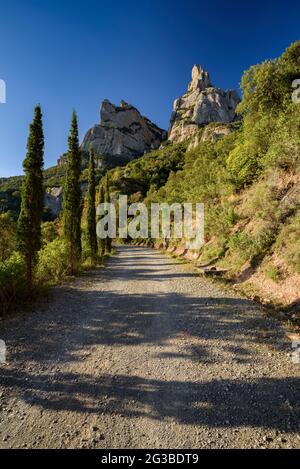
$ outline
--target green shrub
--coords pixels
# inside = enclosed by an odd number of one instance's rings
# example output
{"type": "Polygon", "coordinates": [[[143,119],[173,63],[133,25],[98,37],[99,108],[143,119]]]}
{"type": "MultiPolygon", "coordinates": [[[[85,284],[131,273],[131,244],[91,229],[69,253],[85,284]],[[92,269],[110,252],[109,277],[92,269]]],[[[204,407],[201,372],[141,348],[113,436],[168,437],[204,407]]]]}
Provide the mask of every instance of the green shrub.
{"type": "Polygon", "coordinates": [[[273,227],[268,224],[262,223],[254,233],[249,234],[244,231],[239,231],[228,238],[228,246],[231,252],[239,255],[242,260],[246,261],[246,260],[250,261],[252,266],[254,267],[260,264],[265,255],[269,252],[276,238],[276,232],[273,227]]]}
{"type": "Polygon", "coordinates": [[[265,274],[266,278],[270,279],[276,282],[277,281],[281,279],[281,273],[280,269],[277,266],[271,265],[265,269],[265,274]]]}
{"type": "Polygon", "coordinates": [[[286,261],[295,271],[300,273],[300,211],[298,211],[295,216],[291,218],[287,224],[283,227],[279,235],[276,243],[276,247],[284,257],[286,261]]]}
{"type": "Polygon", "coordinates": [[[4,314],[15,304],[19,303],[27,294],[25,286],[25,266],[22,257],[17,253],[13,253],[10,258],[3,262],[0,262],[0,314],[4,314]]]}
{"type": "Polygon", "coordinates": [[[255,253],[255,243],[253,239],[247,233],[240,231],[230,236],[228,240],[228,246],[231,251],[235,252],[245,261],[252,258],[255,253]]]}
{"type": "Polygon", "coordinates": [[[280,208],[280,193],[279,188],[281,180],[283,176],[282,172],[278,171],[268,171],[265,176],[250,187],[245,195],[244,202],[241,210],[246,217],[253,218],[258,218],[272,224],[276,225],[280,222],[282,214],[280,208]]]}
{"type": "Polygon", "coordinates": [[[0,234],[1,232],[0,240],[0,262],[3,262],[11,256],[16,247],[16,233],[15,235],[16,228],[15,223],[12,217],[9,213],[0,214],[0,234]]]}
{"type": "Polygon", "coordinates": [[[300,162],[300,109],[299,104],[291,104],[287,109],[283,111],[277,120],[276,124],[270,143],[268,150],[264,157],[263,163],[265,167],[278,167],[295,171],[299,170],[300,162]]]}
{"type": "Polygon", "coordinates": [[[205,207],[205,228],[206,234],[212,236],[216,235],[219,237],[223,238],[228,236],[232,227],[237,222],[239,218],[233,205],[227,203],[222,204],[216,204],[216,206],[211,206],[205,207]]]}
{"type": "Polygon", "coordinates": [[[103,261],[103,257],[101,257],[97,252],[94,259],[92,259],[91,255],[89,241],[88,243],[87,229],[85,224],[83,224],[82,229],[81,244],[82,242],[82,256],[81,260],[82,268],[85,269],[89,269],[94,267],[98,265],[102,265],[103,261]]]}
{"type": "Polygon", "coordinates": [[[248,144],[241,144],[236,146],[228,156],[226,161],[227,165],[227,169],[230,175],[233,182],[237,188],[240,188],[247,184],[251,183],[258,174],[257,155],[252,152],[248,144]]]}
{"type": "Polygon", "coordinates": [[[49,243],[55,240],[58,236],[58,225],[57,221],[48,221],[43,223],[42,224],[41,228],[42,232],[42,241],[44,246],[49,243]]]}
{"type": "Polygon", "coordinates": [[[204,263],[212,261],[214,259],[218,259],[222,257],[225,253],[225,240],[221,238],[218,238],[213,242],[209,244],[204,245],[202,249],[201,256],[201,263],[204,263]]]}
{"type": "Polygon", "coordinates": [[[58,282],[64,278],[67,274],[69,269],[68,261],[67,248],[65,241],[60,239],[56,239],[48,244],[39,252],[38,261],[36,271],[36,278],[37,282],[41,285],[46,284],[50,285],[58,282]]]}

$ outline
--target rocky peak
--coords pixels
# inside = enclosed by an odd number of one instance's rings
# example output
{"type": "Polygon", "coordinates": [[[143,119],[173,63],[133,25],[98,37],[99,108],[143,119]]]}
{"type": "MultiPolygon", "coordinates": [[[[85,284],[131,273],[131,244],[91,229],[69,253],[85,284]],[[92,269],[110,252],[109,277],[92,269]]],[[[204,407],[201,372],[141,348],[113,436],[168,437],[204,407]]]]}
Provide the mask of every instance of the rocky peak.
{"type": "Polygon", "coordinates": [[[133,106],[122,100],[119,106],[114,105],[107,98],[101,103],[100,114],[100,124],[97,124],[89,130],[85,136],[81,146],[82,151],[88,152],[91,144],[96,154],[104,157],[109,166],[111,165],[122,164],[142,155],[146,152],[159,147],[161,142],[166,138],[167,133],[158,127],[145,117],[133,106]]]}
{"type": "Polygon", "coordinates": [[[205,71],[203,67],[200,65],[194,65],[192,71],[192,80],[189,85],[188,92],[192,92],[196,90],[200,90],[201,91],[208,87],[212,86],[210,80],[209,73],[205,71]]]}
{"type": "Polygon", "coordinates": [[[208,72],[200,65],[195,65],[192,70],[192,80],[189,85],[187,92],[180,98],[175,100],[172,113],[169,132],[169,141],[183,141],[189,139],[197,134],[199,127],[206,125],[213,122],[224,124],[231,123],[237,119],[236,108],[240,100],[238,95],[234,90],[225,91],[212,85],[208,72]]]}

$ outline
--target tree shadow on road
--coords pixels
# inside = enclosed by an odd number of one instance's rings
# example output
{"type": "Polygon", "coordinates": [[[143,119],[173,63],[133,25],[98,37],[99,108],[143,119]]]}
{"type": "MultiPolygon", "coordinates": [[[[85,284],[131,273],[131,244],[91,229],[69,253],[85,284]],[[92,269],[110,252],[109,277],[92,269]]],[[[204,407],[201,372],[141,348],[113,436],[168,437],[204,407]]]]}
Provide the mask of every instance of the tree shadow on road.
{"type": "MultiPolygon", "coordinates": [[[[260,342],[282,351],[286,346],[286,340],[283,333],[271,318],[266,317],[253,302],[234,298],[193,297],[177,293],[155,294],[127,294],[122,292],[81,290],[68,286],[64,286],[57,299],[50,303],[45,311],[38,311],[20,321],[15,321],[11,328],[9,322],[7,328],[1,332],[1,336],[7,343],[10,361],[27,361],[45,364],[54,360],[64,362],[80,360],[79,352],[98,345],[121,346],[137,346],[143,344],[167,346],[172,339],[182,341],[180,357],[204,363],[218,362],[217,354],[211,354],[213,340],[218,342],[220,348],[217,352],[226,352],[228,359],[241,363],[251,361],[252,345],[260,342]],[[197,338],[202,340],[201,347],[197,342],[197,338]]],[[[167,358],[169,352],[162,350],[161,356],[167,358]]],[[[224,355],[219,359],[224,361],[224,355]]]]}
{"type": "MultiPolygon", "coordinates": [[[[199,296],[173,292],[171,288],[165,293],[152,292],[127,294],[124,290],[113,291],[88,288],[95,281],[109,285],[112,280],[123,281],[127,274],[130,280],[161,278],[160,274],[139,264],[129,271],[120,268],[121,259],[111,259],[111,268],[104,271],[95,271],[86,275],[86,285],[68,284],[53,290],[51,301],[45,306],[22,319],[4,322],[1,327],[1,337],[7,342],[9,364],[0,368],[0,384],[12,394],[35,406],[55,410],[93,413],[118,414],[128,417],[146,416],[152,419],[163,420],[170,417],[183,424],[206,425],[218,427],[231,426],[258,426],[293,432],[299,421],[299,408],[296,403],[300,394],[299,379],[291,377],[279,378],[249,375],[248,379],[213,379],[200,382],[175,380],[169,381],[133,376],[101,374],[101,365],[95,368],[99,376],[78,373],[66,373],[62,368],[70,363],[82,362],[84,353],[97,346],[108,346],[112,348],[131,347],[133,355],[140,345],[146,345],[149,349],[149,359],[156,358],[170,362],[178,360],[186,364],[213,365],[222,366],[226,364],[261,365],[264,360],[262,349],[257,355],[257,345],[274,350],[286,350],[286,341],[283,333],[271,318],[266,317],[254,302],[227,296],[199,296]],[[173,341],[178,345],[174,349],[169,348],[173,341]],[[54,366],[54,373],[49,373],[49,365],[54,366]],[[59,368],[63,371],[55,371],[55,367],[59,368]]],[[[177,273],[179,280],[187,281],[187,272],[177,273]]],[[[173,275],[164,264],[165,277],[173,275]]],[[[265,365],[264,372],[269,370],[265,365]]]]}
{"type": "Polygon", "coordinates": [[[71,373],[62,373],[55,375],[44,374],[35,376],[16,370],[2,370],[2,382],[27,403],[49,410],[94,414],[120,415],[127,418],[146,417],[156,420],[172,419],[178,423],[214,427],[237,427],[241,426],[259,427],[294,433],[299,430],[299,404],[297,400],[297,390],[299,393],[299,380],[291,378],[284,379],[264,378],[249,381],[224,379],[201,382],[163,381],[133,376],[119,376],[105,375],[94,376],[71,373]]]}

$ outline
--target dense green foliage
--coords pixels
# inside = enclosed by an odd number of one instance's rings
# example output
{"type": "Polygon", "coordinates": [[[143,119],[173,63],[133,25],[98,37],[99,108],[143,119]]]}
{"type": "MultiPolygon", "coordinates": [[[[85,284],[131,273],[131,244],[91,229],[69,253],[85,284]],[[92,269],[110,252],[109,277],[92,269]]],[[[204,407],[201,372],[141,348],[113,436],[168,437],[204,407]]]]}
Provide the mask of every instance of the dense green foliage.
{"type": "Polygon", "coordinates": [[[22,191],[21,210],[18,221],[18,247],[25,260],[26,266],[26,277],[28,288],[31,289],[33,278],[33,271],[36,261],[37,253],[41,247],[41,224],[43,212],[43,172],[44,140],[41,109],[39,105],[35,108],[34,118],[30,127],[30,131],[27,144],[27,154],[23,164],[25,175],[22,185],[22,191]]]}
{"type": "Polygon", "coordinates": [[[3,262],[0,262],[0,315],[6,313],[13,305],[18,303],[28,296],[28,290],[26,285],[25,266],[24,260],[20,254],[14,252],[10,257],[3,262]]]}
{"type": "MultiPolygon", "coordinates": [[[[106,174],[105,178],[104,179],[104,202],[108,203],[111,202],[110,191],[111,190],[110,187],[109,174],[106,174]]],[[[111,253],[112,249],[112,241],[110,237],[107,237],[105,240],[105,253],[111,253]]]]}
{"type": "Polygon", "coordinates": [[[48,168],[44,172],[44,187],[46,188],[59,187],[63,185],[65,174],[65,165],[59,165],[48,168]]]}
{"type": "Polygon", "coordinates": [[[96,183],[95,164],[95,160],[93,148],[91,146],[89,163],[88,182],[87,205],[87,233],[90,255],[93,260],[95,260],[97,253],[98,246],[97,245],[96,220],[96,208],[95,204],[96,200],[96,183]]]}
{"type": "Polygon", "coordinates": [[[80,183],[81,165],[81,156],[79,148],[78,131],[77,117],[75,112],[73,112],[72,119],[71,128],[68,141],[69,147],[68,156],[66,166],[66,171],[64,187],[63,210],[63,215],[64,237],[68,247],[70,271],[72,275],[78,271],[82,251],[81,240],[81,220],[82,204],[80,183]]]}
{"type": "Polygon", "coordinates": [[[16,225],[10,213],[4,213],[0,215],[0,234],[1,232],[0,241],[0,263],[6,261],[11,255],[16,248],[16,225]]]}
{"type": "Polygon", "coordinates": [[[68,273],[70,268],[69,261],[69,253],[68,246],[64,239],[57,238],[45,244],[44,248],[39,252],[39,256],[37,268],[37,279],[40,285],[44,285],[45,284],[50,285],[56,283],[65,277],[68,273]]]}
{"type": "Polygon", "coordinates": [[[146,196],[148,191],[151,186],[156,190],[166,183],[171,172],[175,172],[183,168],[184,161],[187,143],[181,143],[179,144],[167,144],[160,149],[153,151],[138,159],[131,162],[126,167],[118,167],[109,172],[110,188],[111,192],[127,194],[130,200],[136,201],[146,196]]]}
{"type": "Polygon", "coordinates": [[[243,131],[233,151],[228,155],[227,162],[228,169],[235,183],[239,188],[252,182],[264,171],[271,166],[280,166],[286,168],[292,167],[297,169],[300,160],[299,151],[300,110],[298,104],[292,102],[292,81],[300,76],[300,42],[291,45],[279,59],[265,62],[250,68],[244,75],[242,81],[243,99],[239,107],[239,112],[244,116],[243,131]]]}
{"type": "Polygon", "coordinates": [[[5,178],[0,178],[0,192],[15,191],[20,191],[22,186],[23,176],[11,176],[13,177],[5,178]]]}
{"type": "MultiPolygon", "coordinates": [[[[115,192],[129,194],[129,201],[164,202],[205,202],[205,231],[206,243],[199,253],[203,261],[219,258],[220,264],[237,273],[247,261],[254,269],[268,260],[273,253],[283,254],[286,263],[293,271],[299,271],[299,245],[300,234],[299,219],[300,149],[300,105],[292,101],[292,80],[300,77],[300,42],[291,45],[279,59],[265,62],[250,68],[242,78],[243,99],[238,110],[242,117],[242,123],[233,133],[215,142],[203,141],[195,148],[187,151],[185,146],[181,144],[167,146],[161,150],[153,152],[126,166],[111,171],[110,180],[115,192]]],[[[267,276],[276,278],[275,268],[269,268],[267,276]]]]}
{"type": "MultiPolygon", "coordinates": [[[[105,195],[103,181],[102,181],[99,186],[98,193],[97,202],[97,206],[105,202],[105,195]]],[[[98,249],[99,255],[100,257],[105,255],[106,245],[106,240],[101,238],[99,238],[98,241],[98,249]]]]}

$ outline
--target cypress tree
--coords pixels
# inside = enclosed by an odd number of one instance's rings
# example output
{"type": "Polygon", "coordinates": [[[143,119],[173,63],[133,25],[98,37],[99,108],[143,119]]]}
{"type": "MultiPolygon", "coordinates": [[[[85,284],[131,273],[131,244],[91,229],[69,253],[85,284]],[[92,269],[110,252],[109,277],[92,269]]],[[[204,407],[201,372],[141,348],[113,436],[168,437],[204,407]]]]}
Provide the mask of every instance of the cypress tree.
{"type": "Polygon", "coordinates": [[[95,204],[96,186],[95,163],[94,151],[91,145],[90,152],[89,164],[88,173],[88,183],[87,206],[87,234],[90,253],[92,260],[95,260],[97,252],[97,245],[96,222],[96,209],[95,204]]]}
{"type": "MultiPolygon", "coordinates": [[[[98,248],[99,254],[101,257],[104,256],[106,247],[106,240],[101,238],[100,237],[98,244],[98,248]]],[[[98,203],[99,205],[105,202],[105,196],[103,183],[100,183],[99,190],[99,194],[98,203]]]]}
{"type": "MultiPolygon", "coordinates": [[[[105,186],[104,190],[105,196],[104,195],[105,202],[110,202],[110,196],[109,179],[108,174],[106,174],[105,181],[105,186]]],[[[112,249],[112,242],[111,238],[107,237],[105,241],[106,241],[105,246],[105,250],[107,253],[111,253],[112,249]]]]}
{"type": "Polygon", "coordinates": [[[80,182],[81,168],[81,155],[79,147],[78,128],[76,112],[73,112],[70,132],[68,142],[68,150],[66,166],[66,170],[63,200],[63,217],[64,235],[68,248],[70,274],[75,274],[78,270],[81,257],[82,248],[81,245],[81,220],[82,206],[80,182]]]}
{"type": "Polygon", "coordinates": [[[44,206],[43,173],[44,143],[44,139],[41,106],[37,105],[34,112],[34,118],[31,124],[27,144],[27,153],[23,165],[25,176],[22,184],[21,195],[21,208],[18,220],[17,234],[18,238],[18,248],[25,260],[26,266],[26,271],[27,287],[31,292],[33,281],[33,273],[37,258],[37,252],[40,250],[42,242],[41,235],[41,224],[44,206]]]}

